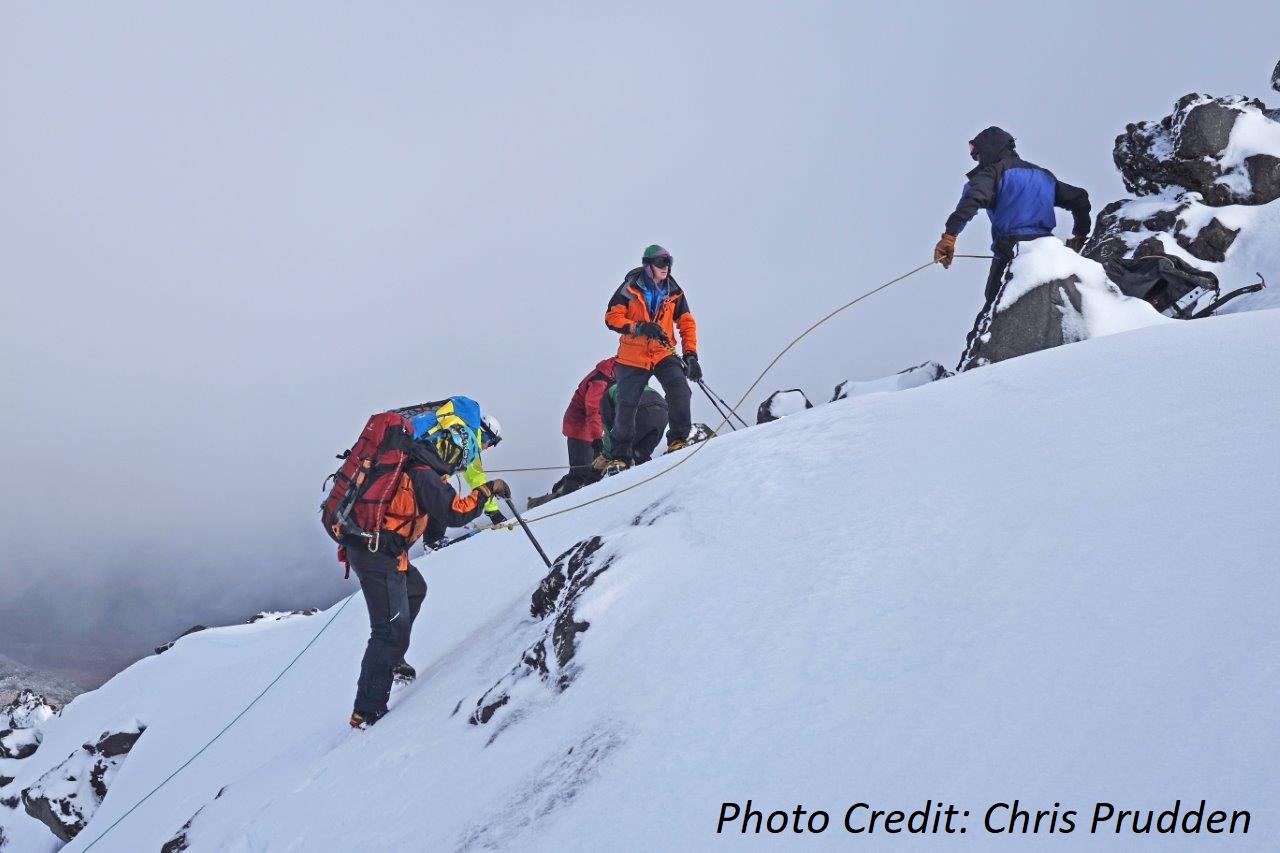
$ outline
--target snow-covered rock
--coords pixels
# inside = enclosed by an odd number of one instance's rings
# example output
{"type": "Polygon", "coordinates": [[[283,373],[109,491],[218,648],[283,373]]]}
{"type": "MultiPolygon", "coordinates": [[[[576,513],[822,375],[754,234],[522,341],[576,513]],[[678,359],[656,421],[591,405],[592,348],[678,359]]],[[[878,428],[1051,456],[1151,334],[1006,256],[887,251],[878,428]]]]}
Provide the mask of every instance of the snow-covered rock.
{"type": "MultiPolygon", "coordinates": [[[[1226,99],[1190,94],[1179,101],[1174,112],[1157,123],[1132,124],[1118,139],[1114,155],[1127,187],[1140,197],[1116,201],[1103,208],[1083,254],[1101,263],[1118,281],[1126,259],[1164,257],[1182,273],[1195,275],[1212,293],[1204,301],[1205,307],[1217,296],[1256,282],[1259,273],[1273,282],[1280,279],[1280,222],[1274,209],[1280,202],[1280,110],[1269,110],[1259,101],[1239,96],[1226,99]]],[[[1280,292],[1270,289],[1241,297],[1219,310],[1232,312],[1280,305],[1280,292]]]]}
{"type": "Polygon", "coordinates": [[[773,392],[758,408],[757,415],[757,424],[767,423],[814,407],[802,390],[798,389],[773,392]]]}
{"type": "Polygon", "coordinates": [[[134,720],[113,731],[103,731],[94,743],[86,743],[60,763],[45,773],[32,785],[21,790],[21,799],[27,814],[46,825],[56,837],[65,842],[71,841],[87,826],[105,797],[121,764],[145,730],[145,726],[134,720]]]}
{"type": "Polygon", "coordinates": [[[873,380],[861,381],[843,381],[835,387],[831,401],[877,393],[898,391],[918,387],[937,380],[951,376],[951,372],[937,362],[928,361],[921,364],[904,370],[894,375],[873,380]]]}
{"type": "Polygon", "coordinates": [[[58,707],[43,696],[24,689],[7,705],[0,709],[0,758],[19,759],[27,758],[37,750],[41,740],[41,727],[57,713],[58,707]]]}
{"type": "Polygon", "coordinates": [[[960,362],[965,370],[1070,343],[1172,321],[1156,312],[1148,303],[1122,295],[1118,287],[1108,280],[1101,265],[1072,251],[1053,236],[1020,243],[993,310],[984,317],[978,335],[960,362]]]}
{"type": "Polygon", "coordinates": [[[1280,125],[1271,119],[1263,102],[1239,96],[1220,98],[1192,93],[1178,100],[1172,113],[1159,121],[1130,124],[1117,139],[1113,156],[1127,189],[1140,196],[1159,195],[1171,189],[1197,192],[1208,205],[1264,204],[1280,198],[1280,125]]]}

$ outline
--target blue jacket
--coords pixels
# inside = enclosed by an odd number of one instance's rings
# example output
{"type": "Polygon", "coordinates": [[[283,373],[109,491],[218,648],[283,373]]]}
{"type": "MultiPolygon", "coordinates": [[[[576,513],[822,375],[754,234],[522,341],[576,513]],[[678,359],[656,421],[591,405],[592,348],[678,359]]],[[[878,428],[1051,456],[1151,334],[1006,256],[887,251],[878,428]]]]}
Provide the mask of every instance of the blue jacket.
{"type": "Polygon", "coordinates": [[[1066,209],[1073,214],[1073,235],[1087,235],[1090,228],[1090,202],[1086,191],[1058,180],[1046,169],[1021,159],[1014,149],[1014,138],[998,127],[988,127],[972,140],[979,165],[967,175],[968,179],[957,207],[946,221],[945,232],[957,236],[979,209],[986,209],[991,222],[993,242],[1002,238],[1029,239],[1051,235],[1056,224],[1055,206],[1066,209]]]}

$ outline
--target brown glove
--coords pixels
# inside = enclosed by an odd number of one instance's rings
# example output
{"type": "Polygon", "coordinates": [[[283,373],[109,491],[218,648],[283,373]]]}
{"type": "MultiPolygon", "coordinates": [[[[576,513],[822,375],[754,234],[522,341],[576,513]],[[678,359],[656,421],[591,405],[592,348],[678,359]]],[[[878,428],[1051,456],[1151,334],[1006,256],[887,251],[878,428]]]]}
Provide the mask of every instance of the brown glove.
{"type": "Polygon", "coordinates": [[[948,269],[954,260],[955,254],[956,235],[944,233],[936,245],[934,251],[934,261],[942,263],[943,267],[948,269]]]}
{"type": "Polygon", "coordinates": [[[511,498],[511,492],[507,483],[501,479],[494,479],[483,484],[477,487],[476,491],[481,493],[487,501],[490,497],[506,498],[511,498]]]}
{"type": "Polygon", "coordinates": [[[1088,238],[1088,234],[1083,234],[1081,235],[1074,235],[1066,241],[1065,245],[1079,254],[1088,238]]]}
{"type": "Polygon", "coordinates": [[[603,454],[598,454],[591,464],[591,467],[598,472],[603,472],[606,466],[608,461],[603,454]]]}

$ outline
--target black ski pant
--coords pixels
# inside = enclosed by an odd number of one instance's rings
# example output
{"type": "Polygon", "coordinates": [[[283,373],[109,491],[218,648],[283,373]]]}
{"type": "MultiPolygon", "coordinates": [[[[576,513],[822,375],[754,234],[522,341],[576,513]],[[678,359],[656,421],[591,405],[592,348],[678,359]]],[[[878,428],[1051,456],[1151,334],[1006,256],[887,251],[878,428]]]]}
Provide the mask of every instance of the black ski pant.
{"type": "Polygon", "coordinates": [[[978,338],[986,332],[1007,270],[1016,252],[1018,238],[1010,237],[999,237],[994,240],[992,247],[993,255],[984,291],[984,302],[975,319],[974,324],[967,337],[965,350],[957,367],[957,372],[963,370],[973,351],[978,338]]]}
{"type": "Polygon", "coordinates": [[[590,466],[596,460],[596,448],[588,441],[584,441],[579,438],[565,438],[569,445],[569,474],[565,481],[565,485],[573,484],[567,491],[573,491],[600,479],[600,473],[590,466]]]}
{"type": "Polygon", "coordinates": [[[661,405],[647,404],[639,406],[636,416],[632,455],[634,464],[638,465],[650,461],[656,448],[660,442],[669,419],[668,407],[661,405]]]}
{"type": "Polygon", "coordinates": [[[404,658],[409,646],[412,626],[426,596],[427,586],[422,574],[412,564],[406,572],[396,571],[395,561],[383,555],[370,553],[365,548],[349,548],[349,562],[359,579],[368,611],[371,626],[370,635],[362,661],[354,707],[355,712],[385,713],[393,679],[392,668],[404,658]]]}
{"type": "Polygon", "coordinates": [[[612,439],[611,457],[629,461],[633,458],[636,433],[636,417],[641,396],[650,377],[655,377],[662,386],[668,409],[668,442],[687,440],[691,429],[691,391],[680,361],[674,356],[669,356],[656,364],[651,371],[619,363],[615,370],[615,381],[617,385],[616,415],[611,435],[612,439]]]}

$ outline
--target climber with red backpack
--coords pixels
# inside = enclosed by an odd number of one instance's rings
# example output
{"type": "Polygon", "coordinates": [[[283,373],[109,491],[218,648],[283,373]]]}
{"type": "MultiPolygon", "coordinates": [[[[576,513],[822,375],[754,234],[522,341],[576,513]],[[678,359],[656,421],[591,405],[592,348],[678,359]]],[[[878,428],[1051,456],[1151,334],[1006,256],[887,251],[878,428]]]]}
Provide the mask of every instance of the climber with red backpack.
{"type": "Polygon", "coordinates": [[[459,418],[445,415],[425,431],[401,410],[373,415],[334,478],[334,485],[322,507],[322,520],[328,533],[339,544],[338,559],[357,574],[369,613],[371,630],[361,666],[351,723],[356,729],[368,727],[385,715],[394,677],[412,673],[403,659],[409,645],[412,626],[426,595],[426,581],[408,561],[408,550],[429,529],[463,526],[480,515],[490,498],[510,498],[510,489],[501,478],[483,483],[465,497],[459,497],[448,480],[473,462],[478,452],[475,432],[459,418]]]}

